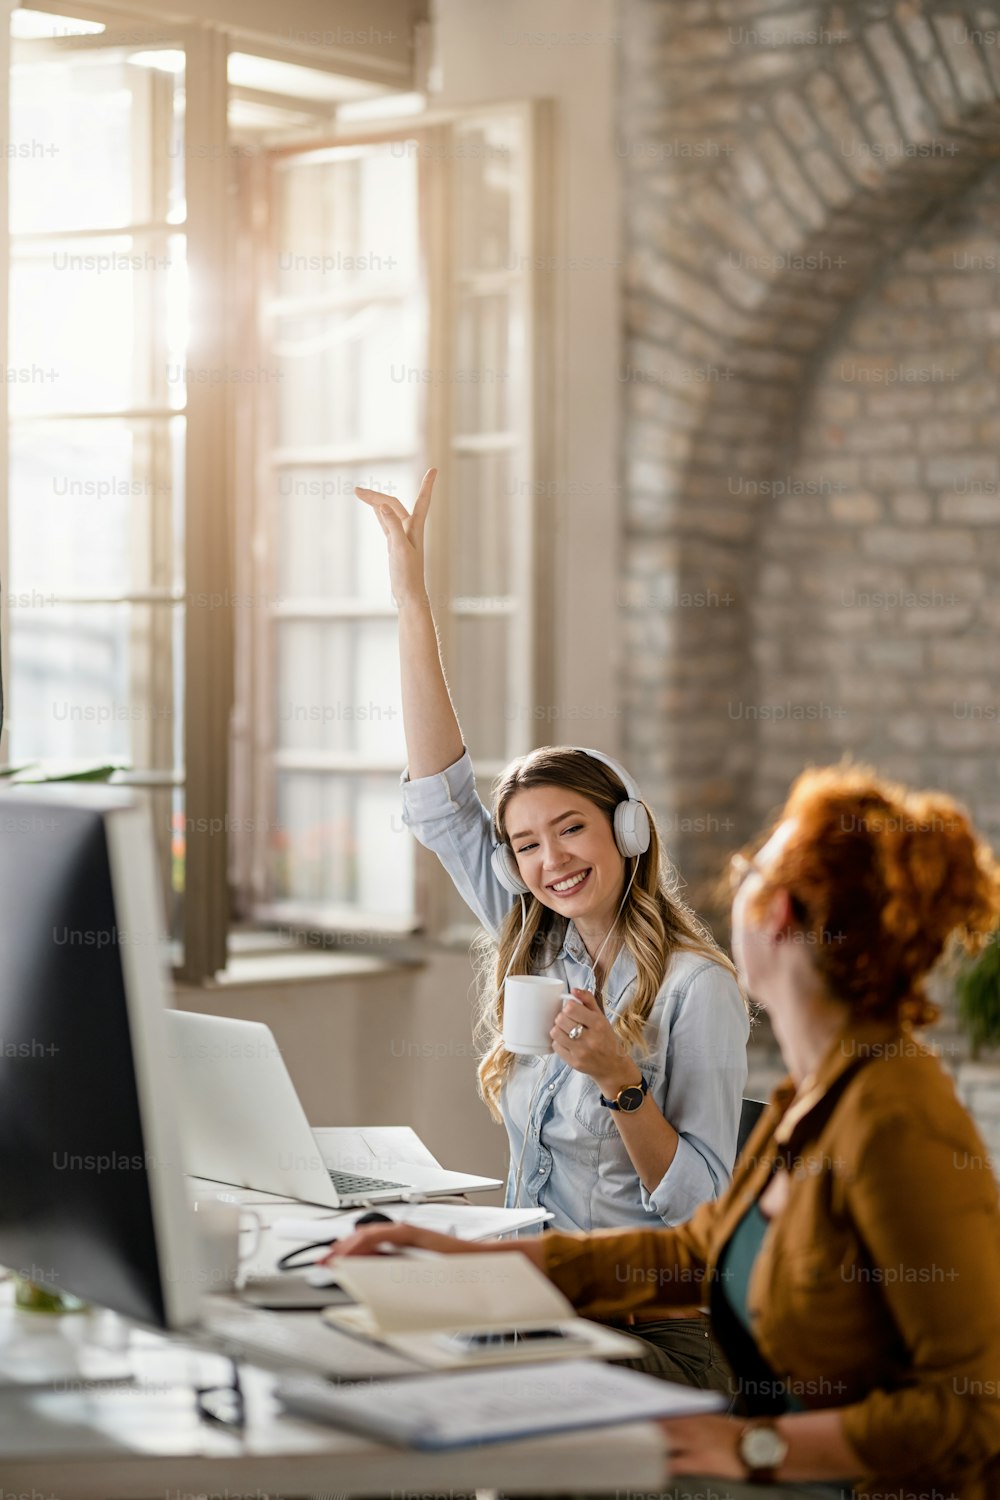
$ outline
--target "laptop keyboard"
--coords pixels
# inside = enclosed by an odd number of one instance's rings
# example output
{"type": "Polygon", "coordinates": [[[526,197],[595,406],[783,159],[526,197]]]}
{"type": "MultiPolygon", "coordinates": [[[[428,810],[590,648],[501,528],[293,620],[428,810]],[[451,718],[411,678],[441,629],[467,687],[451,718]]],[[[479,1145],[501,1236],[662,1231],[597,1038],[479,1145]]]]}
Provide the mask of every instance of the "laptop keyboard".
{"type": "Polygon", "coordinates": [[[367,1193],[409,1188],[409,1184],[355,1174],[337,1170],[328,1169],[330,1179],[339,1196],[349,1196],[363,1195],[367,1193]]]}

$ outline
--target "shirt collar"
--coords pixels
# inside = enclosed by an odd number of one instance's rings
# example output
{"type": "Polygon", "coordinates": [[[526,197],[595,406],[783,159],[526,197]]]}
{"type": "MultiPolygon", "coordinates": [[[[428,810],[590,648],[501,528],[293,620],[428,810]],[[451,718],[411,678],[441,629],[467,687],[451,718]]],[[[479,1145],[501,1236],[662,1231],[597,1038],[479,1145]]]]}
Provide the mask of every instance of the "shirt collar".
{"type": "MultiPolygon", "coordinates": [[[[608,1008],[616,1009],[625,992],[637,975],[634,960],[627,947],[622,946],[617,953],[605,986],[605,992],[608,1008]]],[[[570,959],[592,971],[592,961],[574,923],[569,920],[559,958],[570,959]]]]}

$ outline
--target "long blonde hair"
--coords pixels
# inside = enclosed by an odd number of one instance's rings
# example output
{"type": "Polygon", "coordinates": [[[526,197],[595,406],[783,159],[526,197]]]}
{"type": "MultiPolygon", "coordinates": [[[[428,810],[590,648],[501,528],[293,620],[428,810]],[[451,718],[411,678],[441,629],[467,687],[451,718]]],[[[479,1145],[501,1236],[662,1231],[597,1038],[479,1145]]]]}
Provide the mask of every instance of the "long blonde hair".
{"type": "MultiPolygon", "coordinates": [[[[625,1048],[647,1050],[645,1026],[674,952],[689,951],[709,958],[737,977],[735,967],[717,944],[708,928],[682,899],[680,876],[666,857],[651,813],[649,848],[637,858],[637,868],[616,923],[624,948],[632,955],[637,973],[631,997],[611,1023],[625,1048]]],[[[503,922],[497,942],[482,932],[473,946],[478,992],[476,1035],[482,1055],[478,1070],[479,1092],[494,1118],[500,1119],[499,1095],[515,1057],[502,1044],[503,978],[507,974],[536,973],[553,965],[561,948],[568,921],[528,893],[523,935],[520,903],[515,903],[503,922]]],[[[613,824],[614,808],[629,796],[620,778],[610,767],[579,749],[543,746],[510,763],[493,787],[494,831],[498,842],[508,842],[504,815],[514,793],[537,786],[554,785],[579,794],[596,804],[613,824]]]]}

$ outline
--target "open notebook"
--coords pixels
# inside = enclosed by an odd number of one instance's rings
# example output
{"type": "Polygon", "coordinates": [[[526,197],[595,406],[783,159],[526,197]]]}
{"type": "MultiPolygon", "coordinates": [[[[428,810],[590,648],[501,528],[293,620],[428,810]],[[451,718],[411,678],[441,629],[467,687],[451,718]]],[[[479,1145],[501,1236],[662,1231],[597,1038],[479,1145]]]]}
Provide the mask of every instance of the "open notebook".
{"type": "Polygon", "coordinates": [[[357,1307],[328,1307],[321,1316],[332,1324],[388,1345],[422,1364],[437,1368],[468,1368],[478,1365],[587,1357],[628,1359],[642,1353],[641,1345],[630,1336],[577,1317],[570,1303],[541,1272],[522,1255],[503,1253],[410,1256],[403,1254],[348,1258],[336,1262],[338,1283],[357,1300],[357,1307]],[[535,1340],[461,1347],[455,1334],[499,1335],[513,1331],[536,1334],[535,1340]],[[538,1330],[558,1330],[563,1337],[549,1339],[537,1336],[538,1330]]]}

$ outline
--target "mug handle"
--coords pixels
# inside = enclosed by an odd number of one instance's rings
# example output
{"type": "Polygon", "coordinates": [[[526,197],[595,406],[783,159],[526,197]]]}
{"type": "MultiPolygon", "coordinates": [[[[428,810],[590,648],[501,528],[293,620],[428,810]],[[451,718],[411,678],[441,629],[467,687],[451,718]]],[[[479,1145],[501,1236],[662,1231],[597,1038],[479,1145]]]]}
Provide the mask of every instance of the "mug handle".
{"type": "Polygon", "coordinates": [[[261,1242],[263,1225],[260,1215],[250,1208],[241,1207],[240,1212],[238,1259],[241,1265],[256,1254],[261,1242]],[[242,1238],[245,1229],[254,1231],[252,1244],[248,1247],[243,1247],[242,1238]],[[244,1217],[251,1222],[244,1223],[244,1217]]]}

